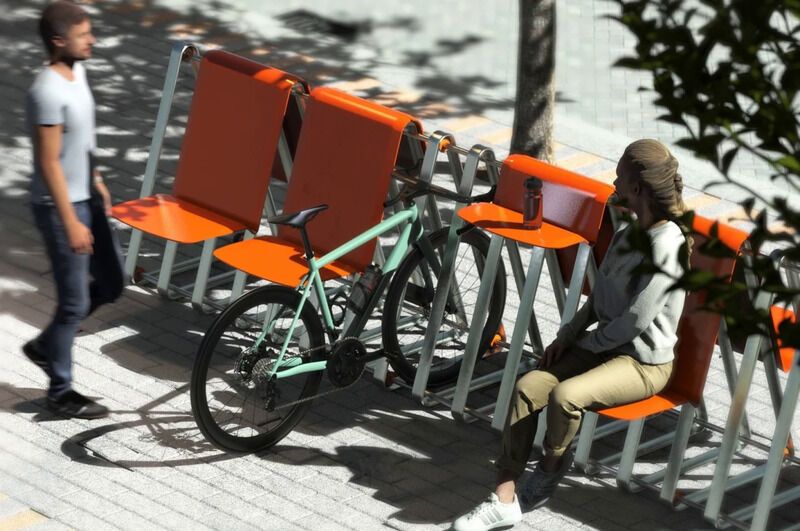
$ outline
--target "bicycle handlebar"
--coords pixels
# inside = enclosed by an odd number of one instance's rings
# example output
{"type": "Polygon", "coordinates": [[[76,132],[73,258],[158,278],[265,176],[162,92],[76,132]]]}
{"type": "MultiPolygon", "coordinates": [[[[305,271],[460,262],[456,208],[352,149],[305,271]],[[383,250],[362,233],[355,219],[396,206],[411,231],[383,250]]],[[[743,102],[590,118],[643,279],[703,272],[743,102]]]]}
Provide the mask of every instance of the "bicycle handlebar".
{"type": "Polygon", "coordinates": [[[402,176],[397,176],[405,185],[404,189],[396,196],[384,202],[384,207],[389,207],[401,201],[408,202],[418,197],[431,194],[451,200],[459,203],[468,204],[491,201],[494,197],[496,186],[492,186],[490,190],[486,193],[474,196],[464,196],[441,187],[423,181],[402,176]]]}

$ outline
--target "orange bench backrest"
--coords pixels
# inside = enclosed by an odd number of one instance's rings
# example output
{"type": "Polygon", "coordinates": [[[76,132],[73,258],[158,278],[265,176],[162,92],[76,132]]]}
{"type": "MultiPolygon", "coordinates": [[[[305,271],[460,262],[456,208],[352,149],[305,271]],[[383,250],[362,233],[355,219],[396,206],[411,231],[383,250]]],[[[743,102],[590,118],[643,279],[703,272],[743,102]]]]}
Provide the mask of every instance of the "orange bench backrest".
{"type": "MultiPolygon", "coordinates": [[[[321,87],[313,90],[308,102],[283,211],[293,212],[320,204],[326,204],[330,207],[307,225],[309,237],[316,253],[320,255],[332,250],[378,223],[382,219],[383,207],[403,132],[411,122],[421,131],[419,124],[406,114],[356,97],[331,88],[321,87]]],[[[376,239],[343,257],[342,261],[359,271],[372,262],[376,239]]],[[[278,237],[298,243],[302,241],[298,230],[284,226],[278,226],[278,237]]]]}
{"type": "Polygon", "coordinates": [[[224,51],[210,51],[202,58],[178,165],[173,193],[177,198],[186,200],[240,222],[254,232],[258,229],[269,182],[269,176],[275,156],[286,107],[293,83],[291,76],[281,71],[224,51]]]}
{"type": "Polygon", "coordinates": [[[496,193],[493,202],[501,206],[521,212],[523,208],[523,199],[524,181],[532,176],[542,180],[543,217],[545,221],[580,235],[591,243],[597,241],[606,202],[615,189],[609,185],[559,167],[554,166],[525,155],[512,154],[503,163],[496,193]]]}
{"type": "MultiPolygon", "coordinates": [[[[664,393],[675,392],[697,406],[701,399],[720,324],[721,315],[700,309],[706,300],[706,293],[702,291],[687,293],[685,304],[678,328],[678,342],[675,349],[675,365],[671,382],[664,393]]],[[[693,234],[694,244],[690,260],[693,268],[711,272],[716,276],[730,280],[733,274],[735,263],[735,258],[721,258],[708,256],[699,251],[699,246],[710,237],[713,221],[696,215],[694,219],[693,230],[700,234],[693,234]]],[[[726,246],[738,253],[747,238],[748,234],[735,228],[719,223],[717,236],[726,246]]]]}

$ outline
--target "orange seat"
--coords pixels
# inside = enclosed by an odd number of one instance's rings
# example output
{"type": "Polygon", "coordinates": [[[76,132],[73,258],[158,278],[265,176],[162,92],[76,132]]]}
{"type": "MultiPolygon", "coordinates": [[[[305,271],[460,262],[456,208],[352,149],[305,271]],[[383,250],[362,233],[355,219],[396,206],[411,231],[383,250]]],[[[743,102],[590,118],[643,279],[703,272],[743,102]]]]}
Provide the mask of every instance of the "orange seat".
{"type": "MultiPolygon", "coordinates": [[[[575,278],[584,278],[591,246],[596,242],[607,201],[614,190],[612,186],[524,155],[512,154],[502,164],[496,191],[492,203],[478,203],[459,209],[458,217],[492,234],[492,243],[485,262],[482,282],[490,275],[494,275],[501,258],[500,238],[512,242],[513,255],[519,256],[516,244],[532,245],[528,276],[523,279],[519,273],[521,264],[515,270],[517,285],[522,286],[516,322],[530,325],[516,327],[510,343],[502,376],[491,425],[500,430],[506,418],[520,364],[526,333],[530,335],[534,348],[543,350],[533,307],[542,268],[548,257],[555,257],[555,250],[573,247],[582,248],[581,258],[574,266],[575,278]],[[542,183],[542,226],[536,230],[526,229],[523,224],[523,208],[525,181],[537,177],[542,183]]],[[[459,418],[464,413],[473,375],[472,369],[477,352],[468,345],[451,407],[452,413],[459,418]]],[[[569,319],[576,309],[579,301],[580,284],[556,294],[562,319],[569,319]]],[[[476,305],[481,308],[487,301],[479,298],[476,305]]],[[[484,318],[477,312],[473,318],[484,318]]],[[[523,368],[529,368],[530,364],[523,364],[523,368]]]]}
{"type": "MultiPolygon", "coordinates": [[[[252,275],[262,278],[287,286],[297,286],[309,270],[302,244],[298,244],[271,236],[265,236],[222,247],[215,252],[215,256],[220,260],[252,275]]],[[[334,262],[320,269],[320,274],[323,281],[346,276],[357,271],[343,262],[334,262]]]]}
{"type": "Polygon", "coordinates": [[[677,407],[686,402],[685,397],[678,395],[674,395],[668,392],[662,392],[646,399],[636,402],[619,406],[604,409],[597,412],[606,416],[622,420],[635,420],[647,416],[653,415],[677,407]]]}
{"type": "MultiPolygon", "coordinates": [[[[700,404],[721,321],[721,315],[703,310],[707,295],[705,291],[687,293],[682,314],[678,325],[673,372],[670,381],[662,391],[649,398],[624,405],[596,410],[598,415],[631,422],[617,473],[617,482],[632,490],[632,474],[644,421],[647,417],[681,407],[681,412],[675,434],[670,435],[672,448],[666,470],[651,475],[652,479],[662,477],[661,498],[672,503],[696,409],[700,404]]],[[[694,244],[690,260],[693,269],[710,272],[716,277],[730,282],[736,261],[733,257],[709,257],[698,248],[713,235],[715,222],[696,215],[693,222],[694,244]]],[[[576,454],[576,465],[584,469],[587,465],[597,417],[587,413],[584,417],[576,454]]],[[[730,226],[718,224],[716,235],[723,244],[738,254],[748,237],[747,233],[730,226]]]]}
{"type": "Polygon", "coordinates": [[[525,244],[545,248],[558,249],[588,242],[578,234],[566,230],[544,221],[539,230],[529,230],[524,227],[522,213],[491,203],[478,203],[463,208],[459,213],[460,217],[466,221],[494,234],[525,244]]]}
{"type": "Polygon", "coordinates": [[[173,196],[164,194],[150,196],[113,206],[113,216],[124,221],[128,224],[149,234],[180,243],[196,243],[207,239],[226,235],[246,228],[242,223],[173,196]]]}
{"type": "MultiPolygon", "coordinates": [[[[306,227],[315,256],[320,256],[338,247],[381,221],[383,206],[403,133],[409,126],[419,133],[422,127],[408,115],[330,88],[321,87],[312,91],[306,109],[283,211],[292,213],[323,203],[330,207],[306,227]]],[[[215,256],[231,266],[269,281],[295,288],[308,269],[304,264],[300,231],[280,224],[276,235],[232,244],[216,251],[215,256]]],[[[363,271],[371,263],[377,239],[373,239],[325,269],[323,280],[363,271]]]]}
{"type": "Polygon", "coordinates": [[[546,163],[525,155],[512,154],[503,163],[495,196],[491,204],[481,203],[471,205],[460,210],[459,217],[491,233],[522,243],[550,249],[562,249],[582,243],[594,244],[597,238],[607,201],[614,190],[612,186],[546,163]],[[540,230],[525,229],[522,224],[523,197],[524,181],[531,177],[539,178],[542,182],[542,202],[543,224],[540,230]]]}
{"type": "Polygon", "coordinates": [[[181,243],[195,243],[243,229],[258,230],[270,175],[266,170],[272,166],[287,103],[294,80],[288,74],[224,51],[210,51],[202,59],[182,146],[172,196],[150,196],[114,205],[112,215],[124,223],[150,234],[181,243]]]}
{"type": "MultiPolygon", "coordinates": [[[[666,388],[653,397],[626,405],[598,410],[599,414],[610,417],[629,420],[667,411],[686,402],[699,407],[721,320],[720,314],[701,310],[706,298],[706,292],[700,291],[687,294],[677,332],[678,342],[675,348],[675,358],[672,378],[666,388]]],[[[695,215],[693,228],[697,233],[694,237],[694,247],[691,257],[692,268],[711,272],[716,276],[731,280],[736,259],[711,257],[704,254],[698,248],[711,234],[712,220],[695,215]]],[[[726,225],[718,224],[718,239],[728,247],[738,252],[747,238],[747,233],[726,225]]]]}

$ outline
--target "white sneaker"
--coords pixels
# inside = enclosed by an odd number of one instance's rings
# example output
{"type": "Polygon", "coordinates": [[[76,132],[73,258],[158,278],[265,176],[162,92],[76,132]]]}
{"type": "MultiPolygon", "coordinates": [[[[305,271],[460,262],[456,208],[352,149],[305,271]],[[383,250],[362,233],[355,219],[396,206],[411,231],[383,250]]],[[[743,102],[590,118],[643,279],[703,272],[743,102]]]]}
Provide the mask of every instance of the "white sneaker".
{"type": "Polygon", "coordinates": [[[454,531],[487,531],[501,527],[512,526],[521,521],[522,517],[520,506],[516,495],[511,503],[501,503],[495,493],[491,493],[488,499],[466,514],[458,518],[453,524],[454,531]]]}

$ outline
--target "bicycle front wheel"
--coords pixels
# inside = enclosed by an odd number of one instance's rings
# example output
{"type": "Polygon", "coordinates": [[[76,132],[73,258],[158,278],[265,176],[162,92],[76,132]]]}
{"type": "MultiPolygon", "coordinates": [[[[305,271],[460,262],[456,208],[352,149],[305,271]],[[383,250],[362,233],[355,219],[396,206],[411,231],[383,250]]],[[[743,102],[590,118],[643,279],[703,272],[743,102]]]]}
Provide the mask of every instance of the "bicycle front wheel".
{"type": "Polygon", "coordinates": [[[273,377],[274,372],[298,366],[303,363],[325,359],[322,323],[312,304],[306,302],[291,333],[290,329],[300,304],[301,294],[286,287],[272,285],[256,289],[239,298],[219,315],[205,334],[193,367],[191,383],[191,407],[197,424],[206,439],[221,449],[240,452],[254,452],[274,445],[289,433],[301,419],[319,388],[323,371],[306,372],[282,378],[273,377]],[[288,347],[283,359],[278,359],[282,346],[288,337],[288,347]]]}
{"type": "MultiPolygon", "coordinates": [[[[393,368],[404,381],[410,383],[414,380],[426,330],[428,325],[448,236],[449,226],[427,235],[434,256],[427,256],[418,244],[406,257],[396,271],[386,297],[382,327],[383,344],[387,352],[395,353],[388,358],[393,368]]],[[[458,376],[476,301],[490,239],[478,230],[471,230],[462,235],[458,246],[450,294],[434,350],[428,385],[437,386],[453,382],[458,376]]],[[[505,300],[506,288],[505,271],[501,260],[488,306],[488,315],[482,333],[479,352],[484,353],[490,346],[495,334],[499,332],[505,300]]]]}

